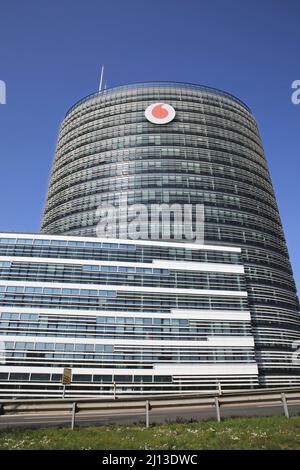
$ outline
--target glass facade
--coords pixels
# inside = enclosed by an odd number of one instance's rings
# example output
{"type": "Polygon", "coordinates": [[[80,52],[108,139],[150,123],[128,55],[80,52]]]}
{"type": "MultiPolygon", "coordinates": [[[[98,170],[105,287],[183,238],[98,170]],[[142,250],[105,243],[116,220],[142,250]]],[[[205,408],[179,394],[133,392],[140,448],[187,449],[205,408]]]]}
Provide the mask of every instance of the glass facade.
{"type": "Polygon", "coordinates": [[[73,380],[67,391],[68,396],[112,394],[115,380],[120,395],[134,394],[215,390],[220,382],[225,389],[258,386],[258,374],[244,270],[241,260],[241,249],[234,247],[228,247],[159,242],[103,240],[88,237],[0,234],[0,397],[19,396],[30,397],[61,396],[61,380],[63,367],[72,367],[73,380]]]}
{"type": "Polygon", "coordinates": [[[205,212],[205,244],[241,247],[253,329],[256,337],[256,348],[260,371],[260,384],[265,385],[294,382],[300,375],[300,367],[292,366],[288,369],[282,356],[290,356],[293,347],[292,340],[299,336],[298,300],[282,227],[270,176],[256,122],[249,108],[238,99],[222,91],[197,85],[167,82],[156,82],[119,87],[88,96],[73,106],[66,115],[61,128],[42,225],[42,232],[94,236],[97,219],[96,209],[100,204],[110,203],[116,206],[126,197],[128,204],[139,203],[148,205],[155,203],[203,204],[205,212]],[[149,123],[144,116],[145,107],[156,102],[166,102],[176,109],[176,118],[167,125],[160,126],[149,123]],[[286,339],[283,351],[281,337],[282,333],[286,339]],[[276,366],[279,356],[282,361],[282,368],[276,366]]]}

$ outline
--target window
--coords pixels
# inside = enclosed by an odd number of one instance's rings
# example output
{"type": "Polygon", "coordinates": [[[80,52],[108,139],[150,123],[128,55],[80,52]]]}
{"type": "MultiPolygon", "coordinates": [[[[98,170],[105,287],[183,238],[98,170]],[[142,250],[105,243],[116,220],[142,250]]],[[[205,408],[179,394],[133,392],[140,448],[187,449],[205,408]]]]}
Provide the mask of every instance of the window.
{"type": "Polygon", "coordinates": [[[29,373],[10,373],[10,381],[28,381],[29,379],[29,373]]]}
{"type": "Polygon", "coordinates": [[[38,373],[32,373],[31,376],[31,380],[34,381],[49,381],[50,379],[50,374],[38,373]]]}
{"type": "Polygon", "coordinates": [[[115,375],[114,377],[114,381],[118,383],[119,382],[132,382],[132,376],[130,375],[115,375]]]}
{"type": "Polygon", "coordinates": [[[79,374],[74,374],[73,377],[73,382],[90,382],[92,381],[92,377],[91,375],[79,374]]]}

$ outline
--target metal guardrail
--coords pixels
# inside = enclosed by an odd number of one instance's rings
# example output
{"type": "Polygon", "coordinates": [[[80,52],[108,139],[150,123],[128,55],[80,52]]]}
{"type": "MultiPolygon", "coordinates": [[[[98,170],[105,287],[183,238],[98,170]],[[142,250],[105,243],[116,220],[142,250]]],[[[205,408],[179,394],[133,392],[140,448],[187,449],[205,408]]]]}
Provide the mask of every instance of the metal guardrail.
{"type": "Polygon", "coordinates": [[[134,410],[145,410],[146,425],[148,428],[150,421],[150,409],[210,407],[214,407],[216,411],[216,417],[219,422],[221,418],[220,407],[228,405],[259,405],[273,403],[277,403],[282,405],[285,416],[289,419],[289,414],[288,403],[292,404],[296,402],[300,404],[300,388],[290,388],[288,389],[272,389],[246,390],[238,392],[224,392],[220,394],[205,394],[157,396],[132,397],[116,399],[107,398],[101,399],[90,399],[86,398],[77,400],[71,399],[60,399],[28,400],[24,401],[18,400],[0,401],[0,415],[11,415],[33,413],[43,413],[72,412],[71,428],[74,429],[76,413],[124,410],[130,412],[134,410]]]}
{"type": "MultiPolygon", "coordinates": [[[[135,401],[140,401],[162,399],[189,398],[201,398],[219,396],[231,396],[254,395],[264,395],[276,392],[300,392],[300,387],[278,388],[272,388],[247,389],[239,390],[225,390],[221,391],[215,390],[207,392],[200,392],[196,393],[192,392],[176,393],[170,393],[128,396],[123,396],[121,395],[117,396],[118,401],[126,402],[135,401]]],[[[90,402],[113,402],[116,400],[111,396],[96,397],[94,396],[89,396],[85,397],[72,397],[61,399],[63,398],[45,398],[47,399],[39,398],[19,399],[15,398],[9,400],[0,398],[0,406],[4,404],[9,403],[16,405],[21,404],[27,405],[34,404],[53,404],[57,403],[90,402]]]]}

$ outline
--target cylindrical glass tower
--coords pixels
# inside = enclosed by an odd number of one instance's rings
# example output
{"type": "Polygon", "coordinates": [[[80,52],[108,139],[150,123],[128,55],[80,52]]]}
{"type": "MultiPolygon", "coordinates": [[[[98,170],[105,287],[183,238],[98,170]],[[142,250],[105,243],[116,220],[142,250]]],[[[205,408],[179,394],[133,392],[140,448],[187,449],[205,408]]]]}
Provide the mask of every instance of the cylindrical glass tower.
{"type": "Polygon", "coordinates": [[[155,203],[203,204],[205,211],[205,244],[241,246],[246,275],[248,296],[256,345],[256,355],[262,385],[286,384],[300,374],[300,366],[292,360],[294,341],[299,338],[298,300],[277,205],[256,122],[248,107],[235,97],[219,90],[197,85],[167,82],[156,82],[117,87],[88,96],[73,106],[66,115],[61,127],[42,225],[42,233],[93,236],[98,222],[97,207],[108,203],[117,206],[125,196],[128,204],[142,203],[148,205],[155,203]],[[153,103],[166,103],[175,109],[175,119],[165,125],[156,125],[145,118],[145,109],[153,103]]]}

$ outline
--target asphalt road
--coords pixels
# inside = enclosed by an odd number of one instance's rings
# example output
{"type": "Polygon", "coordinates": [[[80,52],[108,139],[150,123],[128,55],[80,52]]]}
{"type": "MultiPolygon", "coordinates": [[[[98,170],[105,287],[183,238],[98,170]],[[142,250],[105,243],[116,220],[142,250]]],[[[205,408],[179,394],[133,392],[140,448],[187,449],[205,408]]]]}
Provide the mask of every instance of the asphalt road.
{"type": "MultiPolygon", "coordinates": [[[[11,428],[38,428],[68,426],[71,424],[71,413],[55,413],[47,414],[35,413],[37,414],[9,415],[0,416],[0,430],[11,428]]],[[[76,425],[81,426],[106,425],[109,424],[122,424],[145,423],[145,414],[140,410],[119,410],[103,412],[81,412],[76,415],[76,425]]],[[[191,407],[185,408],[181,407],[177,408],[154,409],[150,411],[150,423],[160,423],[181,420],[187,421],[192,420],[201,420],[216,419],[216,411],[214,407],[191,407]]],[[[269,404],[265,405],[257,404],[249,405],[223,405],[221,408],[221,417],[246,416],[264,416],[283,415],[283,408],[277,404],[269,404]]],[[[290,416],[296,415],[300,415],[300,403],[289,405],[290,416]]]]}

